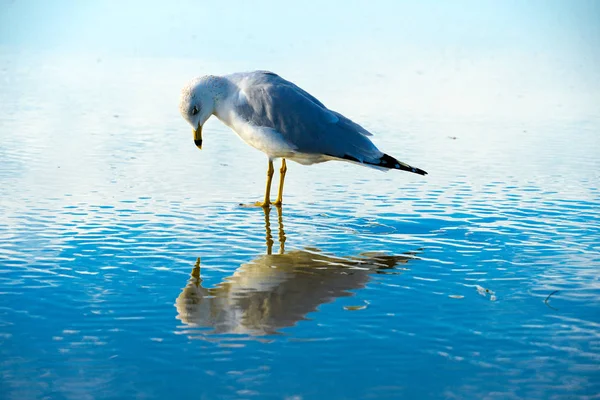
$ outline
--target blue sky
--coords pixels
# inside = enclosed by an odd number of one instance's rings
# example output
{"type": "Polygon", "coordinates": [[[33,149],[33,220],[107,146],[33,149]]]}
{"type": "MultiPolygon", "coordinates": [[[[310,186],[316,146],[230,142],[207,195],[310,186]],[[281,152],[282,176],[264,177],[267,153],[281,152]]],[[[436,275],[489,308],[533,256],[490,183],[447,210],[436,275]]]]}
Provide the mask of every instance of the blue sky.
{"type": "Polygon", "coordinates": [[[201,2],[183,1],[164,2],[140,1],[115,2],[107,1],[83,2],[59,0],[53,1],[13,1],[1,0],[0,5],[0,43],[8,47],[106,53],[117,52],[164,56],[195,57],[201,54],[213,57],[257,56],[291,48],[301,52],[333,50],[337,47],[359,51],[365,46],[393,49],[419,49],[423,51],[486,51],[510,48],[532,51],[560,51],[566,54],[597,57],[600,45],[600,3],[593,1],[458,1],[452,2],[430,1],[419,2],[405,1],[306,1],[294,3],[271,1],[252,1],[201,2]]]}
{"type": "MultiPolygon", "coordinates": [[[[552,114],[566,103],[571,112],[595,113],[600,91],[600,2],[592,0],[502,1],[305,1],[301,2],[255,1],[173,1],[169,2],[44,0],[12,1],[0,0],[0,49],[6,54],[85,56],[106,60],[125,57],[167,59],[196,63],[195,71],[185,72],[189,77],[207,72],[222,73],[254,69],[271,69],[285,76],[300,79],[302,84],[320,86],[309,77],[318,76],[368,84],[376,92],[387,87],[410,94],[426,108],[437,98],[449,108],[458,96],[464,101],[460,108],[472,110],[484,103],[486,109],[504,107],[509,115],[516,108],[552,114]],[[529,105],[514,105],[512,97],[527,97],[529,105]],[[387,80],[379,87],[374,75],[385,76],[387,80]],[[497,102],[498,92],[506,101],[497,102]]],[[[411,105],[399,98],[399,105],[406,107],[411,105]]]]}

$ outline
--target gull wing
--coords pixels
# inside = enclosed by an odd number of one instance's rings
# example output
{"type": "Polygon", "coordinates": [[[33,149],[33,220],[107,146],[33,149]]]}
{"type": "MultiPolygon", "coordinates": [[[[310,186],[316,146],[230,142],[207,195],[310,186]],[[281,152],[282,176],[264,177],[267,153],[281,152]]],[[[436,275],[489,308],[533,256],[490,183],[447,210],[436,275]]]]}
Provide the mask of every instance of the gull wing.
{"type": "Polygon", "coordinates": [[[360,162],[377,160],[384,154],[366,137],[371,135],[367,130],[340,114],[327,108],[316,98],[294,84],[271,72],[259,71],[246,74],[238,81],[240,92],[240,100],[236,106],[236,113],[242,118],[255,126],[274,129],[283,139],[295,147],[299,153],[318,154],[354,160],[360,162]]]}

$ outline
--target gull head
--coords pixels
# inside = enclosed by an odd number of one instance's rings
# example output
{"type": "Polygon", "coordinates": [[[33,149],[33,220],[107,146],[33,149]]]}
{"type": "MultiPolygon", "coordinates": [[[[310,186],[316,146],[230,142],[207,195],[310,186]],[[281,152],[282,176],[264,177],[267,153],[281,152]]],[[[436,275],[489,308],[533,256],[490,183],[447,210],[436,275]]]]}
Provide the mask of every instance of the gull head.
{"type": "Polygon", "coordinates": [[[215,96],[219,88],[218,81],[218,77],[212,76],[205,76],[191,80],[186,84],[182,90],[180,99],[179,108],[180,112],[183,117],[193,127],[194,141],[195,145],[200,149],[202,148],[202,127],[206,120],[215,112],[215,96]]]}

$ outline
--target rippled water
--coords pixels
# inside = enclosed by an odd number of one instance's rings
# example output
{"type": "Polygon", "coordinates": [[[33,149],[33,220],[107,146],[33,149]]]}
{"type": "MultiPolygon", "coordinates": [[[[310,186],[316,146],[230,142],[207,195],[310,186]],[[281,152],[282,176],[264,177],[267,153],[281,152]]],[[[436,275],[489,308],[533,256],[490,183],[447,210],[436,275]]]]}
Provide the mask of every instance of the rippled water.
{"type": "MultiPolygon", "coordinates": [[[[244,144],[216,120],[207,124],[203,152],[194,148],[190,131],[176,111],[178,91],[192,66],[167,62],[46,59],[41,65],[34,57],[2,57],[0,104],[0,398],[286,398],[560,398],[597,396],[600,390],[600,274],[600,118],[445,118],[383,108],[380,112],[344,101],[337,85],[323,77],[297,76],[315,92],[346,106],[341,110],[377,133],[374,141],[389,153],[430,172],[425,178],[405,173],[384,173],[339,162],[306,167],[289,162],[284,208],[268,212],[239,206],[262,197],[266,158],[244,144]]],[[[353,87],[368,97],[381,87],[353,87]]]]}

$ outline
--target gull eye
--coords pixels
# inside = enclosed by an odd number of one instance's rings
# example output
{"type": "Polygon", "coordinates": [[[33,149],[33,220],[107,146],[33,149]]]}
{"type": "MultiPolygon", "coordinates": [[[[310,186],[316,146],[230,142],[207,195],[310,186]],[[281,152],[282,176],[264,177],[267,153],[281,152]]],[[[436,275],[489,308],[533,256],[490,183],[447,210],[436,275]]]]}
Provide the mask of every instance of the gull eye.
{"type": "Polygon", "coordinates": [[[191,115],[195,115],[194,116],[198,114],[199,111],[197,107],[195,105],[192,109],[191,113],[193,114],[191,115]]]}

